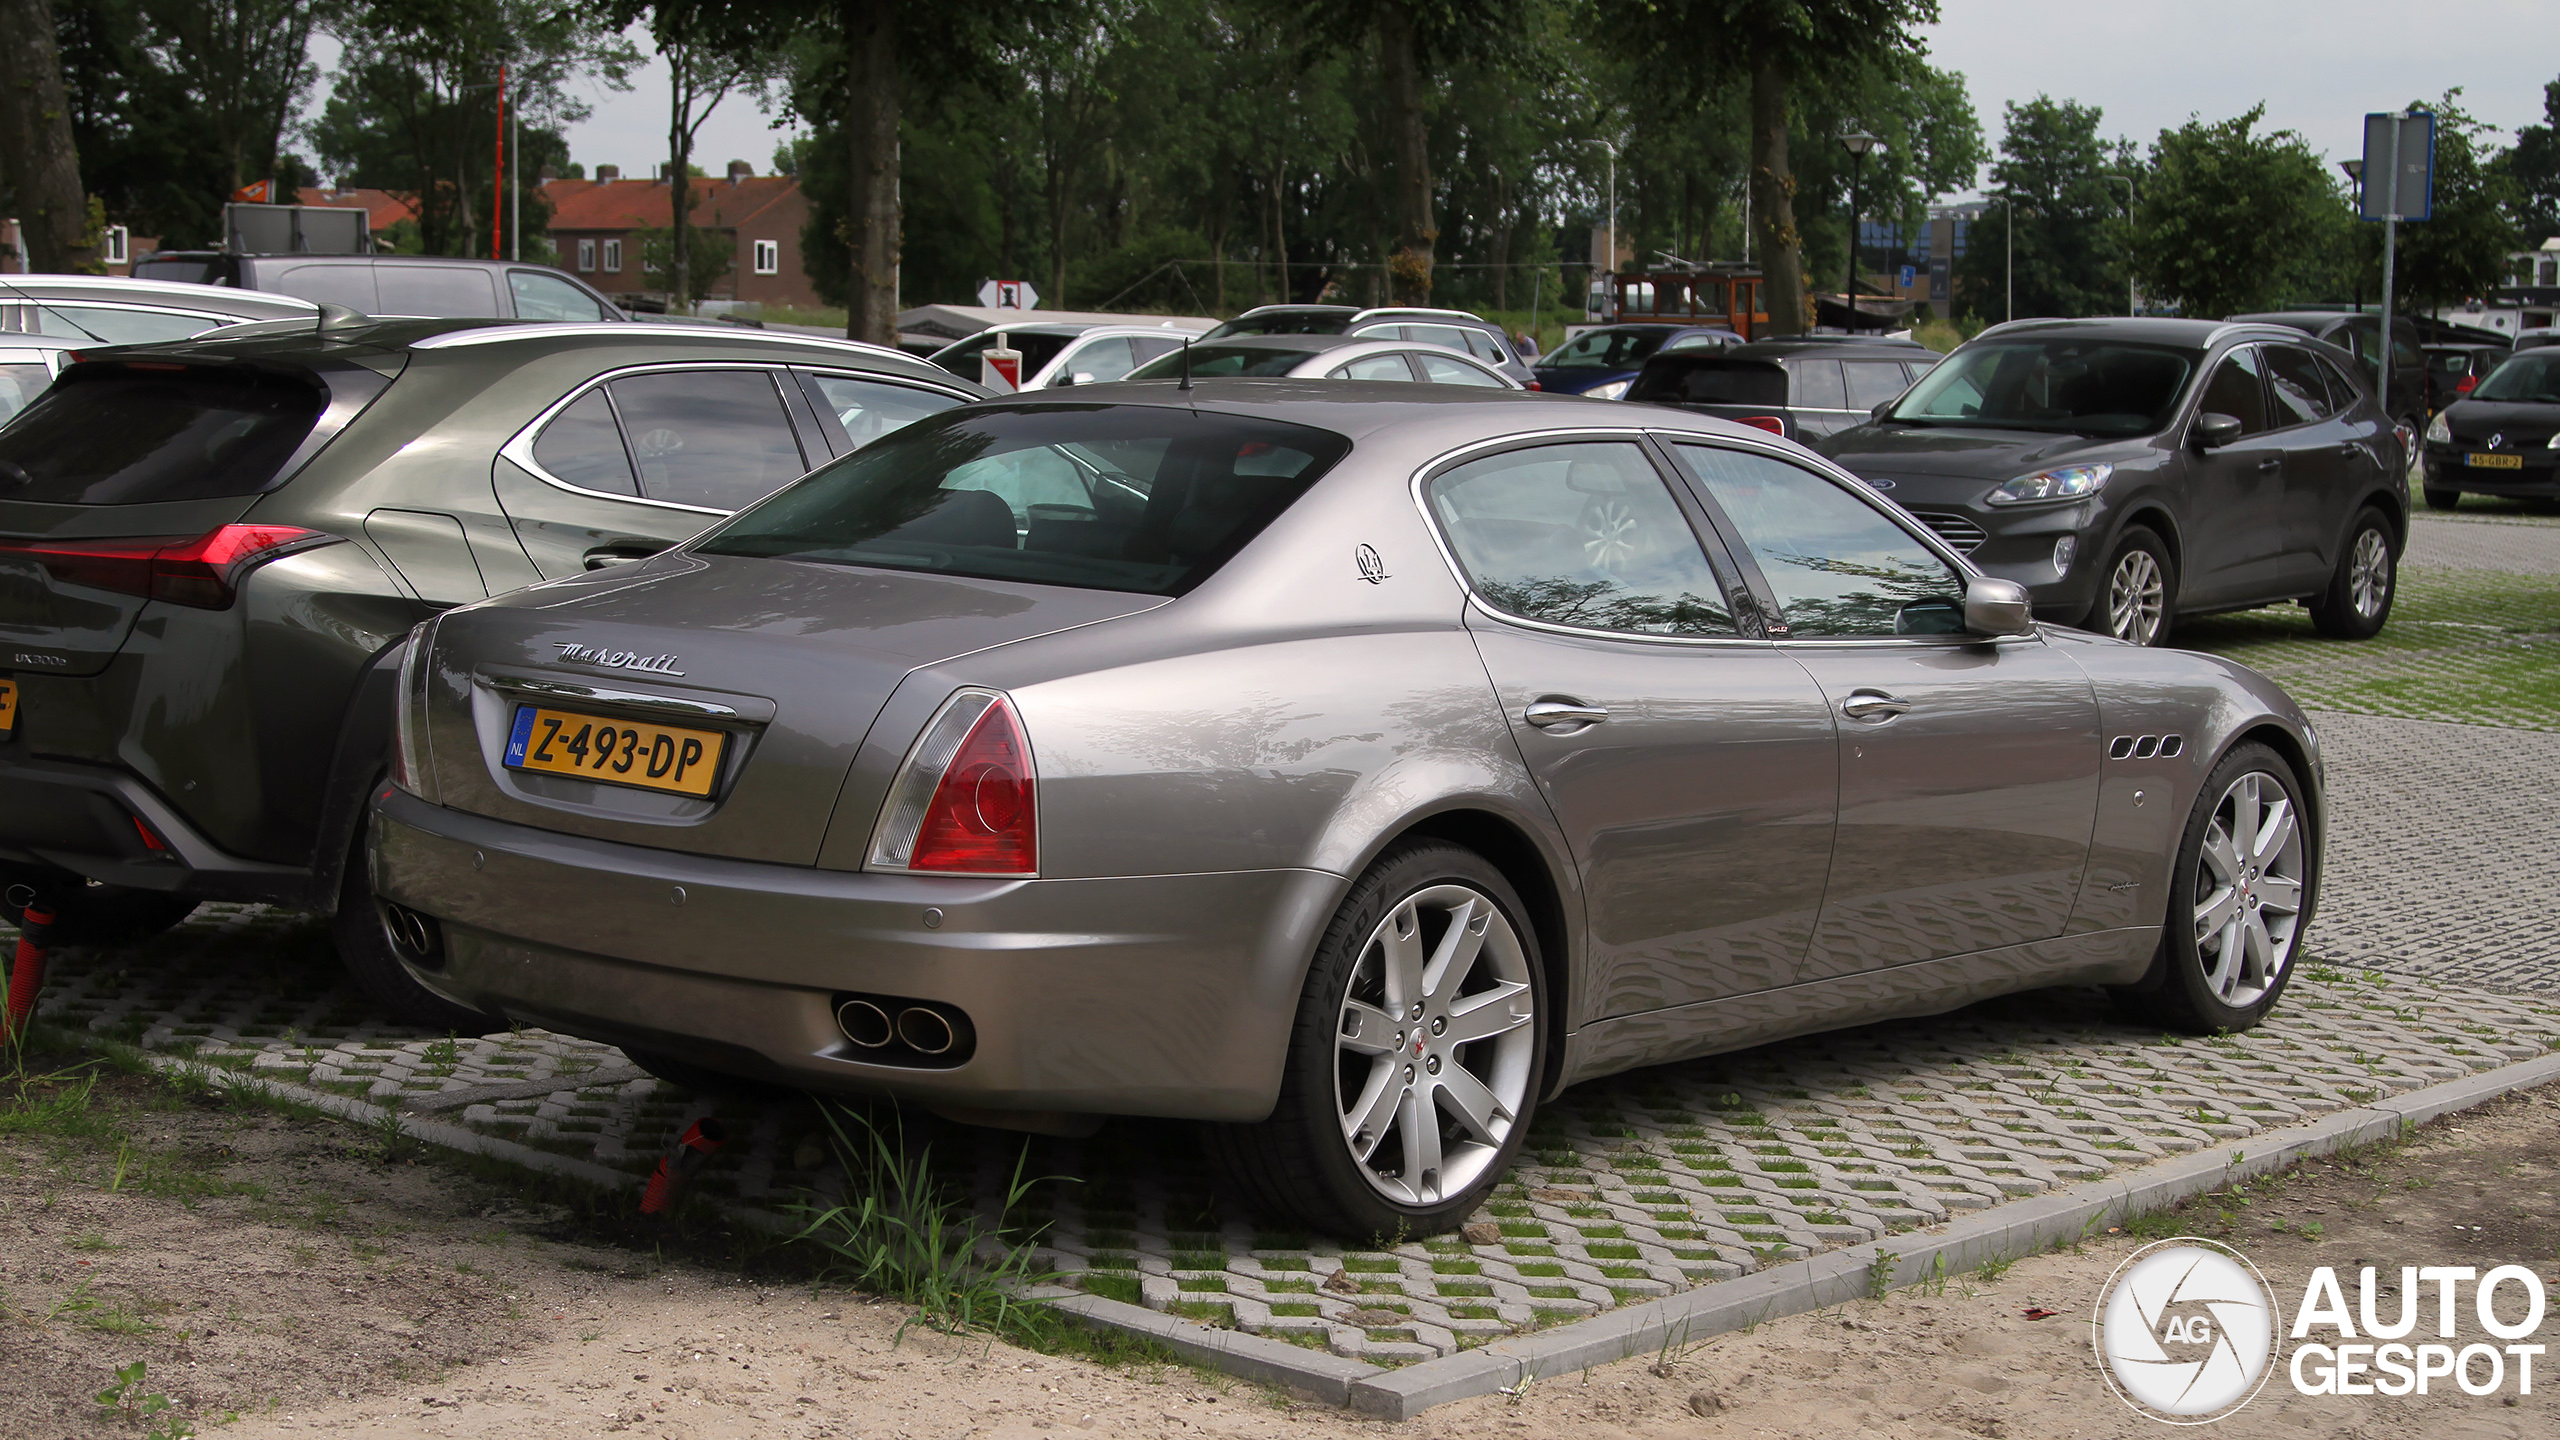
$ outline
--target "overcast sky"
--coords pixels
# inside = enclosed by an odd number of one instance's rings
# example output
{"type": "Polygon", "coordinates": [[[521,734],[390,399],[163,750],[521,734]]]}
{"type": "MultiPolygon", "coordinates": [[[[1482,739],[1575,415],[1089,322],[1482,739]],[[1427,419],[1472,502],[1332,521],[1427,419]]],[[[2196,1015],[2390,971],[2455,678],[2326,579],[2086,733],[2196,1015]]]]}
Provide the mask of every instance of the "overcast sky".
{"type": "MultiPolygon", "coordinates": [[[[2509,142],[2516,127],[2542,122],[2542,86],[2560,73],[2560,0],[2466,0],[2440,10],[2405,0],[1941,0],[1945,21],[1925,31],[1937,65],[1963,73],[1988,141],[1997,150],[2004,103],[2045,93],[2102,108],[2102,134],[2149,141],[2195,114],[2216,121],[2265,101],[2268,128],[2296,130],[2333,161],[2356,153],[2362,115],[2463,86],[2462,104],[2509,142]]],[[[665,156],[665,74],[653,59],[621,94],[581,81],[595,114],[568,132],[572,157],[587,166],[618,163],[627,175],[648,175],[665,156]]],[[[751,100],[730,99],[714,112],[696,143],[697,164],[716,175],[730,159],[745,159],[763,174],[782,135],[751,100]]]]}

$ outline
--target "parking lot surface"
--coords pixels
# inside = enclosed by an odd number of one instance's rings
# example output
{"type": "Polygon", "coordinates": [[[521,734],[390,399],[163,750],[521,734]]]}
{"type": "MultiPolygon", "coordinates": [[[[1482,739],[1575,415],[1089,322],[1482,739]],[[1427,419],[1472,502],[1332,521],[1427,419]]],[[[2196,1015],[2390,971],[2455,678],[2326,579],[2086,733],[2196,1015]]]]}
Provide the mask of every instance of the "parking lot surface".
{"type": "MultiPolygon", "coordinates": [[[[2362,647],[2315,641],[2297,611],[2201,622],[2180,641],[2230,650],[2298,688],[2345,697],[2363,711],[2319,709],[2333,804],[2323,902],[2289,997],[2265,1027],[2240,1037],[2180,1038],[2124,1023],[2093,990],[2022,995],[1941,1017],[1813,1037],[1582,1085],[1540,1111],[1523,1162],[1462,1235],[1434,1241],[1273,1233],[1220,1202],[1184,1126],[1119,1121],[1088,1141],[1028,1141],[1028,1173],[1049,1177],[1026,1215],[1056,1267],[1093,1292],[1382,1363],[1413,1359],[1895,1233],[2560,1048],[2560,913],[2544,860],[2560,845],[2560,712],[2544,713],[2533,731],[2452,722],[2476,704],[2462,666],[2488,654],[2508,700],[2544,685],[2560,626],[2544,575],[2560,573],[2560,527],[2421,520],[2401,602],[2415,617],[2362,647]]],[[[706,1102],[644,1076],[611,1048],[531,1030],[471,1040],[426,1036],[382,1024],[337,980],[324,927],[284,913],[216,906],[149,946],[61,956],[44,1009],[56,1021],[292,1085],[364,1097],[525,1146],[639,1175],[706,1102]]],[[[779,1212],[834,1185],[820,1116],[806,1101],[721,1105],[737,1137],[700,1186],[730,1202],[779,1212]]],[[[1025,1151],[1021,1137],[955,1129],[937,1141],[936,1159],[996,1197],[1025,1151]]]]}

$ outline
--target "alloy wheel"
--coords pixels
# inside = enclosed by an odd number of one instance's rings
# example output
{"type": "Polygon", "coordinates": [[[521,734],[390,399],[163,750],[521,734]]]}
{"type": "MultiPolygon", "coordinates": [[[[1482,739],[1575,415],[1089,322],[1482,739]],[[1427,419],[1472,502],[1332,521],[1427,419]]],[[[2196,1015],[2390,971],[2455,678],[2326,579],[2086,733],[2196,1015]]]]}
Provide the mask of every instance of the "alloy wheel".
{"type": "Polygon", "coordinates": [[[2262,770],[2237,776],[2217,802],[2204,835],[2195,877],[2194,934],[2207,988],[2226,1005],[2242,1009],[2258,1001],[2277,983],[2292,958],[2305,894],[2306,850],[2295,805],[2280,783],[2262,770]]]}
{"type": "Polygon", "coordinates": [[[2109,579],[2108,597],[2110,634],[2140,645],[2150,645],[2158,636],[2165,599],[2165,579],[2157,560],[2146,550],[2133,547],[2120,556],[2109,579]]]}
{"type": "Polygon", "coordinates": [[[1431,1206],[1474,1185],[1498,1156],[1528,1101],[1535,1042],[1532,978],[1519,936],[1499,906],[1472,885],[1442,883],[1422,889],[1390,910],[1363,944],[1340,1010],[1335,1037],[1335,1099],[1341,1135],[1360,1171],[1377,1193],[1400,1206],[1431,1206]]]}
{"type": "Polygon", "coordinates": [[[2390,593],[2392,578],[2392,562],[2387,541],[2379,529],[2366,528],[2358,534],[2350,559],[2349,576],[2349,600],[2358,616],[2369,622],[2380,615],[2390,593]]]}

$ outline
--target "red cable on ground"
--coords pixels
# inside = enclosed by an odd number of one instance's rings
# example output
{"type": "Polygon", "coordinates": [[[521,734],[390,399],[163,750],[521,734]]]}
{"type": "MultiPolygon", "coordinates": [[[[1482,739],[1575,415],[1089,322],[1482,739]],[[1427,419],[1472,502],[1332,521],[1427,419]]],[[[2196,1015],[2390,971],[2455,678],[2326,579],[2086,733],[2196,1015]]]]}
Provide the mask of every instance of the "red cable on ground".
{"type": "Polygon", "coordinates": [[[726,1142],[725,1127],[715,1118],[706,1117],[696,1121],[661,1159],[647,1182],[639,1207],[639,1213],[645,1216],[661,1215],[670,1209],[684,1185],[726,1142]]]}
{"type": "Polygon", "coordinates": [[[0,1040],[13,1045],[22,1039],[32,1019],[42,986],[46,954],[45,943],[47,930],[57,919],[56,913],[32,903],[22,911],[22,922],[9,979],[5,1031],[0,1031],[0,1040]]]}

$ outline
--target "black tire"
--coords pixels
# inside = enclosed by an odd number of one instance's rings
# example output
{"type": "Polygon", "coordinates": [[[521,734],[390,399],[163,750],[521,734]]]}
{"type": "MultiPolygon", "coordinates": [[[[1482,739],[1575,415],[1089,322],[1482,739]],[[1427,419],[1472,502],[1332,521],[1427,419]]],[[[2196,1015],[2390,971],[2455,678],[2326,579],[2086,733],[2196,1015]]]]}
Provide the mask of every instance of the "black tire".
{"type": "Polygon", "coordinates": [[[2144,645],[2166,646],[2175,622],[2178,575],[2165,541],[2149,527],[2134,525],[2124,530],[2101,572],[2100,588],[2082,628],[2144,645]],[[2120,592],[2146,589],[2143,567],[2147,562],[2149,579],[2157,584],[2156,604],[2129,603],[2120,592]],[[2147,617],[2149,629],[2142,629],[2147,617]]]}
{"type": "Polygon", "coordinates": [[[2378,633],[2387,622],[2396,593],[2398,540],[2388,520],[2378,509],[2367,507],[2356,518],[2328,587],[2307,602],[2315,626],[2323,635],[2345,639],[2367,639],[2378,633]]]}
{"type": "Polygon", "coordinates": [[[0,914],[13,926],[22,926],[25,903],[40,897],[56,916],[47,936],[48,947],[131,945],[171,929],[189,917],[200,903],[187,895],[94,884],[75,874],[48,866],[0,866],[0,914]]]}
{"type": "Polygon", "coordinates": [[[506,1028],[502,1019],[454,1002],[424,987],[403,967],[380,900],[374,893],[367,861],[365,827],[360,825],[353,851],[346,864],[332,929],[343,968],[356,985],[391,1017],[405,1024],[441,1033],[481,1036],[506,1028]]]}
{"type": "Polygon", "coordinates": [[[2438,511],[2453,511],[2458,508],[2463,492],[2457,489],[2441,489],[2430,486],[2422,486],[2422,499],[2427,508],[2438,511]]]}
{"type": "Polygon", "coordinates": [[[2316,907],[2320,859],[2302,801],[2302,785],[2289,762],[2267,746],[2252,742],[2235,747],[2215,768],[2194,804],[2176,856],[2160,950],[2149,973],[2135,985],[2110,992],[2123,1007],[2141,1018],[2195,1033],[2239,1032],[2261,1024],[2287,987],[2316,907]],[[2216,925],[2200,938],[2197,896],[2203,883],[2223,887],[2205,853],[2211,836],[2229,832],[2224,807],[2244,778],[2258,779],[2261,817],[2270,791],[2279,792],[2292,813],[2291,845],[2275,844],[2253,865],[2245,852],[2239,858],[2254,877],[2238,893],[2234,914],[2264,923],[2279,892],[2270,880],[2283,880],[2289,864],[2297,887],[2291,923],[2278,940],[2271,927],[2264,971],[2253,982],[2247,976],[2246,937],[2216,925]],[[2236,941],[2242,944],[2243,972],[2238,985],[2218,986],[2219,954],[2206,955],[2208,941],[2218,952],[2236,941]]]}
{"type": "MultiPolygon", "coordinates": [[[[1393,845],[1353,884],[1317,947],[1294,1022],[1277,1105],[1260,1124],[1209,1125],[1208,1150],[1231,1185],[1249,1205],[1275,1220],[1357,1242],[1440,1233],[1461,1223],[1506,1172],[1524,1142],[1543,1080],[1547,995],[1536,937],[1514,888],[1493,865],[1471,851],[1437,840],[1414,840],[1393,845]],[[1398,1172],[1370,1169],[1347,1142],[1339,1094],[1349,1072],[1365,1064],[1382,1098],[1399,1083],[1390,1070],[1407,1054],[1408,1032],[1399,1027],[1388,1049],[1346,1059],[1336,1041],[1346,1034],[1347,1002],[1382,984],[1383,950],[1371,946],[1407,902],[1437,895],[1436,905],[1464,892],[1492,902],[1477,959],[1449,984],[1453,993],[1422,1003],[1410,1044],[1427,1045],[1456,1012],[1442,1013],[1459,986],[1480,978],[1528,986],[1500,1004],[1515,1017],[1525,994],[1528,1019],[1497,1035],[1426,1052],[1420,1065],[1405,1065],[1401,1093],[1411,1095],[1423,1071],[1438,1077],[1461,1070],[1497,1095],[1524,1078],[1506,1125],[1494,1109],[1493,1144],[1467,1140],[1462,1125],[1434,1100],[1446,1080],[1420,1082],[1441,1152],[1465,1178],[1443,1190],[1437,1170],[1410,1187],[1401,1176],[1407,1109],[1383,1110],[1372,1159],[1394,1150],[1398,1172]]],[[[1414,942],[1427,957],[1459,912],[1416,906],[1414,942]]],[[[1403,1024],[1385,1013],[1383,997],[1371,1012],[1377,1022],[1403,1024]]]]}

